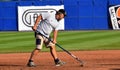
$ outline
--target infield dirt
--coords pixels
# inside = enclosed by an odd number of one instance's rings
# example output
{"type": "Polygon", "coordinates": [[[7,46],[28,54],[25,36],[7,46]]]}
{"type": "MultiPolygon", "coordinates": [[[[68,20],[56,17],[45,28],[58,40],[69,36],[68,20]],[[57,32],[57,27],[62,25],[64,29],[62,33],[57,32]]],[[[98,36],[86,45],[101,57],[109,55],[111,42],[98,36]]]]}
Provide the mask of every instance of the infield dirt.
{"type": "Polygon", "coordinates": [[[52,57],[49,52],[40,52],[36,58],[34,59],[36,60],[34,60],[37,66],[38,67],[27,67],[26,65],[28,61],[30,54],[31,53],[18,53],[4,54],[0,54],[0,70],[120,70],[120,50],[103,50],[105,51],[100,50],[98,51],[74,51],[70,52],[72,53],[78,57],[82,60],[83,60],[85,64],[84,63],[84,67],[80,67],[80,66],[79,62],[78,62],[70,56],[64,52],[58,52],[58,56],[59,56],[61,60],[65,61],[67,63],[64,66],[56,67],[54,64],[52,57]]]}

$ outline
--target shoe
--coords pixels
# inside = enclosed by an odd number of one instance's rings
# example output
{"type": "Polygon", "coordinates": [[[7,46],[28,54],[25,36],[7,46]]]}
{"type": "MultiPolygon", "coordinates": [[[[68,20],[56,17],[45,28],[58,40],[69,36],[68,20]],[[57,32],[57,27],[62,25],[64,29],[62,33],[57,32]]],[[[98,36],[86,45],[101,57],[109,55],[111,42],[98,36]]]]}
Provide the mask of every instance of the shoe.
{"type": "Polygon", "coordinates": [[[61,66],[65,64],[66,63],[60,60],[54,64],[56,65],[54,66],[61,66]]]}
{"type": "Polygon", "coordinates": [[[29,61],[27,65],[29,67],[36,67],[36,66],[33,61],[29,61]]]}

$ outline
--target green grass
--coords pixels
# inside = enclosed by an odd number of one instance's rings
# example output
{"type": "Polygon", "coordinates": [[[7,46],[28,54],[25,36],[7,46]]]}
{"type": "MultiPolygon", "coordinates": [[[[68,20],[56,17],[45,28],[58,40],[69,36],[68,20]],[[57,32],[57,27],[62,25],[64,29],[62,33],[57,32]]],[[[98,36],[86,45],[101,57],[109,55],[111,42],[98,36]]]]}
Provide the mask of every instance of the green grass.
{"type": "MultiPolygon", "coordinates": [[[[58,36],[58,40],[57,40],[60,45],[64,48],[68,50],[120,50],[120,31],[115,31],[109,30],[104,31],[100,30],[102,31],[60,31],[58,36]]],[[[11,52],[9,53],[24,52],[31,52],[35,47],[35,42],[34,33],[32,32],[0,32],[0,53],[7,53],[11,52]]],[[[44,47],[42,51],[49,51],[49,49],[45,48],[44,47]]],[[[56,49],[59,51],[61,51],[61,49],[59,48],[56,49]]]]}

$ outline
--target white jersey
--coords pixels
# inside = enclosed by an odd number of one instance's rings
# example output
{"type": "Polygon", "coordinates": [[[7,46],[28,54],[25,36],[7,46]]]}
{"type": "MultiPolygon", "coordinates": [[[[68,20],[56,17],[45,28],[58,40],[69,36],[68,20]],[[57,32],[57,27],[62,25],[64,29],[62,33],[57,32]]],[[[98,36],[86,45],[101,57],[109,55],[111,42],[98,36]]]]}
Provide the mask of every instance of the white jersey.
{"type": "Polygon", "coordinates": [[[37,28],[37,31],[46,36],[49,37],[50,33],[54,30],[58,30],[59,26],[59,22],[56,20],[55,15],[54,13],[54,15],[51,13],[45,13],[41,14],[41,15],[43,19],[43,21],[42,19],[37,28]]]}

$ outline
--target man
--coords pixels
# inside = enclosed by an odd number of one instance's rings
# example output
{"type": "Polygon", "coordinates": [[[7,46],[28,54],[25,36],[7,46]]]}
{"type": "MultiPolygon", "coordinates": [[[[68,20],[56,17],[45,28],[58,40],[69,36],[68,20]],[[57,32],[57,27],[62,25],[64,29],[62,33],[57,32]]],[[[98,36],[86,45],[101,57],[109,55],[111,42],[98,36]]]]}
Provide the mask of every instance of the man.
{"type": "Polygon", "coordinates": [[[35,33],[36,41],[36,47],[31,54],[29,61],[27,65],[30,67],[32,67],[36,66],[34,62],[34,58],[39,52],[42,48],[43,42],[47,48],[50,48],[50,51],[53,58],[56,66],[60,66],[64,64],[66,62],[62,62],[58,57],[56,52],[55,45],[57,37],[57,35],[59,28],[58,30],[59,25],[59,21],[65,17],[66,15],[66,13],[64,9],[60,9],[58,12],[57,10],[55,16],[51,15],[52,13],[53,12],[48,13],[44,13],[39,16],[38,17],[36,20],[36,21],[33,27],[31,28],[35,31],[37,31],[41,33],[41,36],[40,34],[35,33]],[[51,33],[52,31],[53,33],[53,42],[55,43],[50,42],[49,40],[44,37],[45,36],[47,37],[49,37],[51,33]],[[43,35],[44,35],[43,37],[42,34],[43,35]]]}

